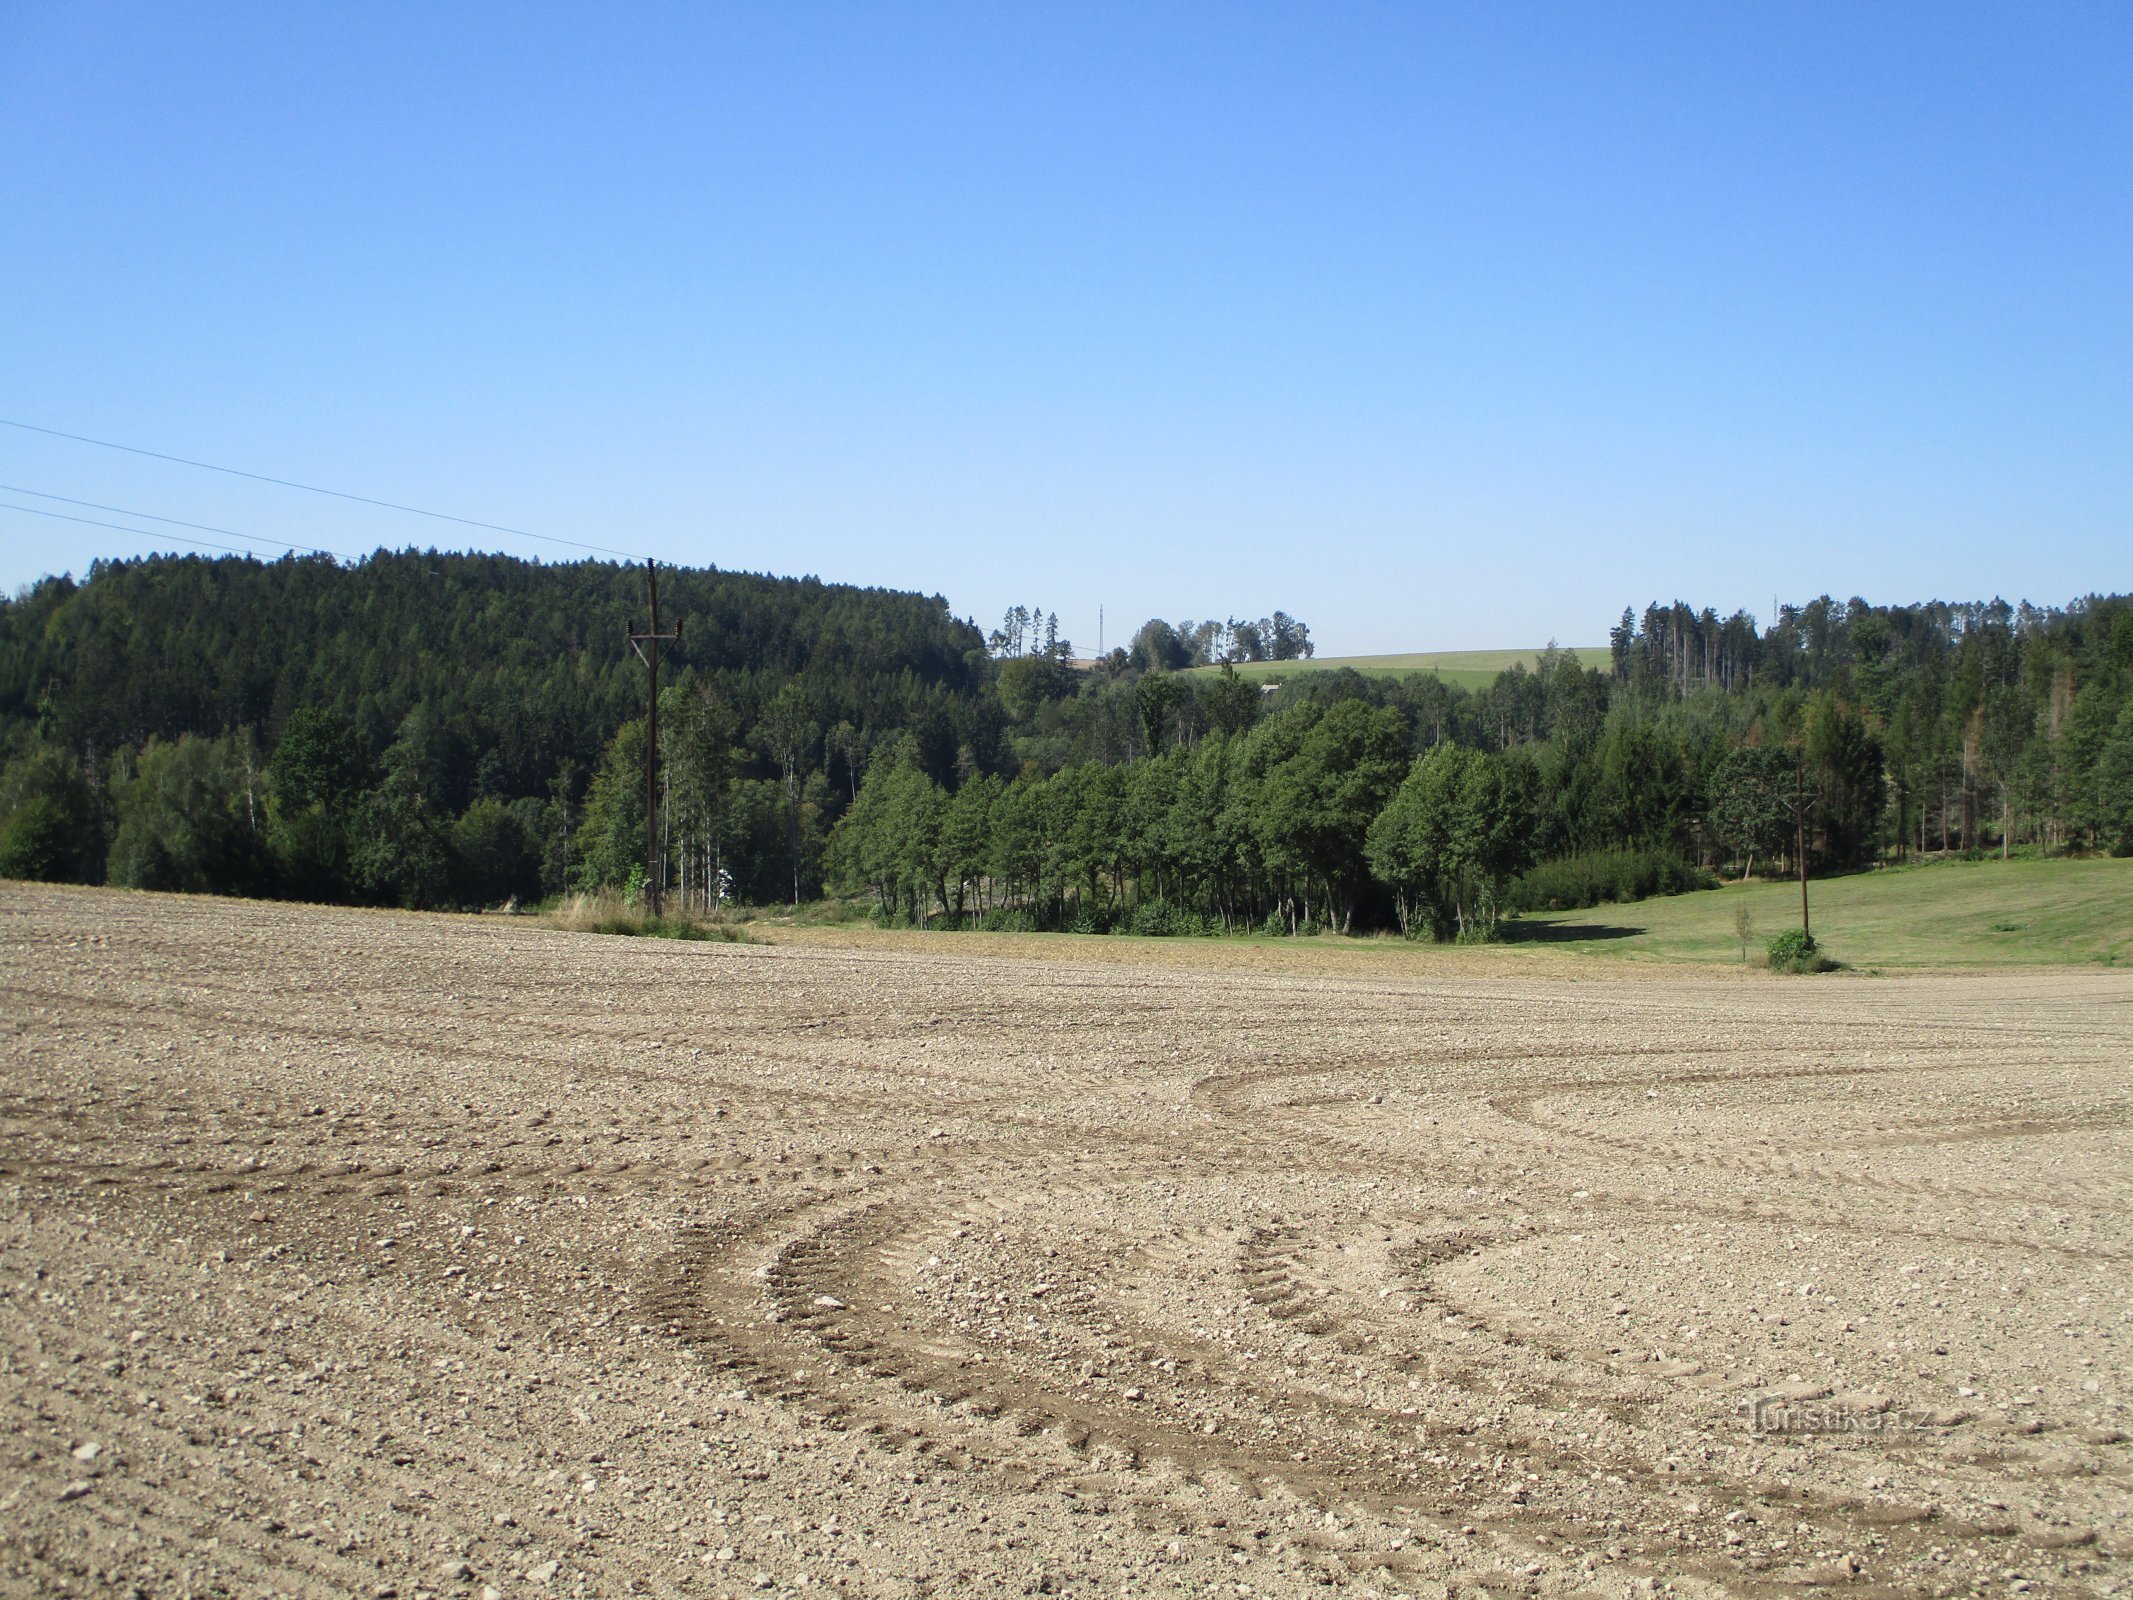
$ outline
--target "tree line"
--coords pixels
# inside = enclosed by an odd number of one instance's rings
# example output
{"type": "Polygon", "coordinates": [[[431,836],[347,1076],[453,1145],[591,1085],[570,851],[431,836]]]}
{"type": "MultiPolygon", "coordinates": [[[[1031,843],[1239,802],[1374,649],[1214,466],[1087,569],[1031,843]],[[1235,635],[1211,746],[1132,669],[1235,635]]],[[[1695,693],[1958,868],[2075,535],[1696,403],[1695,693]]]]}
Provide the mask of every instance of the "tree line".
{"type": "MultiPolygon", "coordinates": [[[[1472,694],[1440,678],[1297,669],[1265,689],[1227,669],[1256,648],[1308,655],[1308,629],[1278,611],[1261,624],[1149,624],[1099,662],[1075,664],[1049,613],[1015,607],[990,639],[936,598],[797,580],[684,569],[662,575],[662,600],[686,628],[660,708],[659,850],[671,890],[697,906],[857,894],[910,921],[1191,930],[1383,926],[1453,937],[1486,933],[1506,911],[1680,887],[1706,873],[1794,868],[1793,803],[1807,796],[1809,866],[1839,871],[1936,851],[2133,849],[2133,600],[2094,596],[2063,608],[1818,601],[1783,608],[1768,627],[1680,604],[1624,613],[1605,655],[1582,660],[1552,648],[1472,694]]],[[[0,604],[0,874],[417,906],[482,905],[630,882],[643,863],[643,675],[621,636],[643,613],[640,571],[406,551],[363,561],[164,558],[99,564],[84,582],[52,578],[0,604]]]]}
{"type": "MultiPolygon", "coordinates": [[[[1588,664],[1552,647],[1472,695],[1431,674],[1370,678],[1348,670],[1296,672],[1267,696],[1231,673],[1147,672],[1020,708],[1015,743],[1036,755],[1015,775],[946,784],[903,749],[886,749],[829,844],[832,884],[872,895],[883,916],[978,925],[1207,931],[1373,925],[1450,937],[1487,935],[1506,911],[1591,904],[1764,869],[1842,871],[1939,851],[2133,849],[2133,600],[2095,596],[2060,610],[1990,604],[1880,607],[1825,598],[1782,610],[1769,630],[1679,604],[1626,613],[1605,659],[1588,664]]],[[[1026,695],[1027,668],[1001,675],[1003,694],[1026,695]]]]}
{"type": "Polygon", "coordinates": [[[830,839],[833,885],[872,894],[883,915],[923,924],[936,916],[971,926],[1155,933],[1352,929],[1389,901],[1402,930],[1484,935],[1496,923],[1508,878],[1531,859],[1534,765],[1525,759],[1446,744],[1415,758],[1409,728],[1398,709],[1346,698],[1327,705],[1304,702],[1233,731],[1219,727],[1189,746],[1171,745],[1124,766],[1085,761],[1046,775],[1033,767],[1009,780],[983,773],[950,791],[898,748],[884,751],[830,839]]]}

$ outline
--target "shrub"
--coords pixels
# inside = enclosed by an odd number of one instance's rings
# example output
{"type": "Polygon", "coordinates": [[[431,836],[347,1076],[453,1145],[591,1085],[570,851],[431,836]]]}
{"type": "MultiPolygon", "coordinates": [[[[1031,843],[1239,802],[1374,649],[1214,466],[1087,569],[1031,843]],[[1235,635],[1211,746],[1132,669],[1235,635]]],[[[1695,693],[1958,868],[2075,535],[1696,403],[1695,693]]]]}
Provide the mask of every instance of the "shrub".
{"type": "Polygon", "coordinates": [[[1068,914],[1063,925],[1063,931],[1080,934],[1107,934],[1113,931],[1115,917],[1108,908],[1085,902],[1078,902],[1068,914]]]}
{"type": "Polygon", "coordinates": [[[1623,902],[1714,887],[1717,881],[1707,872],[1671,852],[1656,850],[1611,850],[1540,863],[1513,881],[1504,895],[1503,910],[1516,913],[1580,909],[1604,903],[1623,902]]]}
{"type": "Polygon", "coordinates": [[[101,815],[102,809],[77,760],[66,750],[48,745],[34,745],[0,770],[0,877],[64,881],[95,881],[105,852],[101,815]]]}
{"type": "Polygon", "coordinates": [[[1189,910],[1161,901],[1149,901],[1136,906],[1121,931],[1143,936],[1201,937],[1220,931],[1218,923],[1189,910]]]}
{"type": "Polygon", "coordinates": [[[1838,964],[1823,954],[1813,935],[1805,930],[1794,929],[1778,935],[1772,939],[1768,948],[1769,964],[1773,970],[1796,974],[1834,971],[1838,964]]]}
{"type": "Polygon", "coordinates": [[[76,830],[60,807],[48,795],[33,795],[0,824],[0,877],[49,881],[68,881],[80,875],[74,836],[76,830]]]}
{"type": "MultiPolygon", "coordinates": [[[[448,830],[456,897],[462,905],[479,906],[529,900],[538,895],[540,884],[539,844],[528,826],[526,817],[496,797],[477,798],[448,830]]],[[[642,868],[635,869],[641,881],[642,868]]]]}

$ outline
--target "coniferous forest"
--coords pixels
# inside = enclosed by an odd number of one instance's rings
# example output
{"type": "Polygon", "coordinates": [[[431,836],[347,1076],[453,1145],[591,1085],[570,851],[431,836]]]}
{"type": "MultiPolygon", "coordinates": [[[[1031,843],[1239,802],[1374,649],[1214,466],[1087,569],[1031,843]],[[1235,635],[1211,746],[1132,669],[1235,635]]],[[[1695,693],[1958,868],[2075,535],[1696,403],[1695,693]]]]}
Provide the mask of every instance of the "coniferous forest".
{"type": "MultiPolygon", "coordinates": [[[[683,624],[661,680],[657,827],[668,896],[696,909],[852,895],[888,919],[967,926],[1161,933],[1398,929],[1417,936],[1487,938],[1506,914],[1689,888],[1722,874],[1795,871],[1802,809],[1809,870],[1835,873],[1942,852],[2133,851],[2133,598],[2096,596],[2058,607],[1812,600],[1765,626],[1677,603],[1622,613],[1604,658],[1546,651],[1473,693],[1436,678],[1299,670],[1264,690],[1227,663],[1309,656],[1309,630],[1293,618],[1145,624],[1126,648],[1080,663],[1044,612],[1018,606],[988,634],[934,597],[688,568],[661,571],[662,621],[683,624]]],[[[98,564],[85,582],[50,578],[0,605],[0,875],[412,907],[482,907],[644,882],[645,671],[624,636],[645,621],[644,573],[628,566],[405,551],[362,561],[176,557],[98,564]]]]}

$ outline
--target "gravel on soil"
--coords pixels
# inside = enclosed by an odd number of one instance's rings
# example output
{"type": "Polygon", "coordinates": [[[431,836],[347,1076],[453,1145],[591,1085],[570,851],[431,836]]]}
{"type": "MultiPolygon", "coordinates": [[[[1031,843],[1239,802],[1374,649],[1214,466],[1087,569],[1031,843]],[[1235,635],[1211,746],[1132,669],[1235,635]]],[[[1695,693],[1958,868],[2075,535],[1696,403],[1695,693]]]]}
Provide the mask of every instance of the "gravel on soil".
{"type": "Polygon", "coordinates": [[[5,884],[0,899],[0,1593],[85,1596],[1008,1595],[1445,1595],[2114,1594],[2133,1584],[2133,977],[2110,972],[1804,980],[1641,973],[1569,981],[1530,967],[1404,974],[1316,955],[1309,970],[1000,952],[951,940],[852,948],[685,944],[557,933],[514,919],[423,916],[5,884]]]}

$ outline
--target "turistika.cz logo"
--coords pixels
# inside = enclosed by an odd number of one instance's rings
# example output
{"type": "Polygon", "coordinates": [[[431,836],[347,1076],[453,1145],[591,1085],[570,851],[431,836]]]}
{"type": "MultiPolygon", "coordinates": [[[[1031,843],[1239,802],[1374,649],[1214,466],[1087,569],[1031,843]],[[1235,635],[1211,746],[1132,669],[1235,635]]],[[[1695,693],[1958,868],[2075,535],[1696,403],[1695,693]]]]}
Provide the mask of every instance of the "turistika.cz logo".
{"type": "Polygon", "coordinates": [[[1750,1396],[1741,1402],[1742,1412],[1756,1434],[1848,1434],[1879,1435],[1940,1429],[1948,1426],[1948,1419],[1923,1409],[1827,1398],[1804,1399],[1775,1396],[1750,1396]]]}

